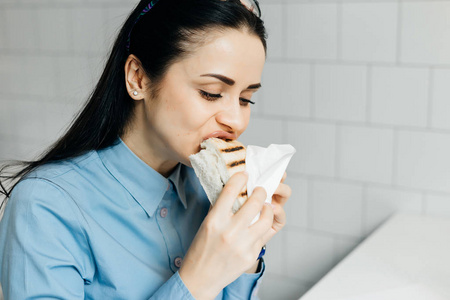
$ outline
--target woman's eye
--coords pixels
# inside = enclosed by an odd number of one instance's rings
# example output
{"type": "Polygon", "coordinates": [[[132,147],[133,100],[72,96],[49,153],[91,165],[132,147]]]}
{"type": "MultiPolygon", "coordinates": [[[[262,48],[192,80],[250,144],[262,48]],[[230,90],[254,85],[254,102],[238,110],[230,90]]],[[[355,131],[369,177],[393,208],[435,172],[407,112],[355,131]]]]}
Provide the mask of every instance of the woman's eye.
{"type": "Polygon", "coordinates": [[[249,103],[253,105],[254,103],[255,105],[255,102],[248,99],[243,98],[239,98],[241,102],[241,105],[244,106],[248,106],[249,103]]]}
{"type": "Polygon", "coordinates": [[[220,98],[222,98],[223,97],[219,94],[213,94],[206,92],[202,90],[199,90],[200,93],[202,97],[209,101],[214,101],[220,98]]]}

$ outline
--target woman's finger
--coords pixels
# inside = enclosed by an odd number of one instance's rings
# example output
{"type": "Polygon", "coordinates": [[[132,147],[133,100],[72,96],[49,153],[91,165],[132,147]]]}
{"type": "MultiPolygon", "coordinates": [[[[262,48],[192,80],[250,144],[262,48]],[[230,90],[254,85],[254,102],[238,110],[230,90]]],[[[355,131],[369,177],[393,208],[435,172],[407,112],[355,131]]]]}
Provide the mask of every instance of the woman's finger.
{"type": "MultiPolygon", "coordinates": [[[[271,229],[273,224],[274,216],[274,212],[271,204],[269,203],[264,203],[264,204],[260,213],[259,219],[253,224],[250,226],[250,230],[254,232],[254,236],[258,238],[258,240],[267,233],[267,231],[271,229]]],[[[260,245],[263,247],[264,243],[260,245]]]]}
{"type": "Polygon", "coordinates": [[[272,198],[273,202],[276,202],[283,206],[291,196],[292,192],[291,187],[286,184],[282,183],[281,182],[274,193],[272,198]]]}
{"type": "Polygon", "coordinates": [[[253,191],[252,195],[248,199],[235,215],[235,218],[240,225],[249,226],[253,220],[262,209],[266,198],[267,194],[264,188],[260,187],[256,187],[253,191]]]}
{"type": "Polygon", "coordinates": [[[286,222],[286,214],[282,206],[278,204],[272,204],[273,216],[273,222],[271,227],[263,236],[262,240],[265,245],[276,233],[277,233],[285,226],[286,222]]]}
{"type": "Polygon", "coordinates": [[[229,179],[227,183],[224,187],[220,195],[211,211],[212,212],[222,214],[232,215],[232,207],[237,197],[245,185],[247,184],[248,176],[245,172],[240,172],[235,174],[229,179]]]}

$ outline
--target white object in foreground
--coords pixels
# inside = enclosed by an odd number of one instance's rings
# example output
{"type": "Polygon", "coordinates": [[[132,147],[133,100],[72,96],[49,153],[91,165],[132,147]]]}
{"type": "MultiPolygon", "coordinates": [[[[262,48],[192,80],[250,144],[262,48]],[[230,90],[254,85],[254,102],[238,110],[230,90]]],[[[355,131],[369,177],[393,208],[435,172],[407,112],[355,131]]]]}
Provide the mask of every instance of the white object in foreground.
{"type": "Polygon", "coordinates": [[[376,299],[391,300],[439,300],[450,299],[450,219],[416,215],[398,214],[391,218],[371,235],[304,295],[300,300],[371,300],[376,299]]]}

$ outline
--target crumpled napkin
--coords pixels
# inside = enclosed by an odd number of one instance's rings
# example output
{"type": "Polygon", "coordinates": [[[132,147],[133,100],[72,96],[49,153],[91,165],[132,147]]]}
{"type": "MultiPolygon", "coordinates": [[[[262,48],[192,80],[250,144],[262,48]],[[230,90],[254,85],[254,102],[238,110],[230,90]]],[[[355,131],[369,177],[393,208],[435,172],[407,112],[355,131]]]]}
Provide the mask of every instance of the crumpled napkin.
{"type": "MultiPolygon", "coordinates": [[[[246,155],[246,171],[248,172],[247,193],[249,198],[256,187],[261,186],[266,190],[267,194],[266,202],[271,203],[272,201],[272,197],[279,184],[288,165],[290,160],[296,151],[292,145],[288,144],[279,145],[277,144],[271,144],[268,148],[250,145],[247,146],[246,155]]],[[[253,220],[252,224],[259,219],[259,215],[253,220]]]]}

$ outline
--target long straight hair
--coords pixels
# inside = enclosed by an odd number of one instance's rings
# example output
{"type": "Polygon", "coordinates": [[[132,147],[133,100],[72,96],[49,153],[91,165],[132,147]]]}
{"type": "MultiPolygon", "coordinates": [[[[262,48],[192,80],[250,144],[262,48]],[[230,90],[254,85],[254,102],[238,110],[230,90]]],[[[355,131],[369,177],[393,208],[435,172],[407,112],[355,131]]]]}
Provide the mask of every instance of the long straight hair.
{"type": "Polygon", "coordinates": [[[124,133],[133,116],[134,102],[126,91],[124,65],[130,53],[138,57],[146,74],[150,79],[152,91],[157,91],[167,70],[175,61],[180,60],[204,43],[209,32],[231,29],[243,30],[260,38],[265,50],[267,36],[263,21],[248,10],[237,0],[161,0],[135,24],[139,16],[150,0],[142,0],[132,11],[123,25],[110,52],[103,73],[85,105],[75,117],[64,134],[34,161],[9,161],[0,168],[0,194],[7,196],[0,206],[0,210],[17,184],[33,170],[47,163],[73,158],[92,150],[99,150],[112,145],[115,140],[124,133]],[[8,174],[5,170],[19,166],[19,170],[8,174]],[[127,41],[131,34],[129,49],[127,49],[127,41]]]}

